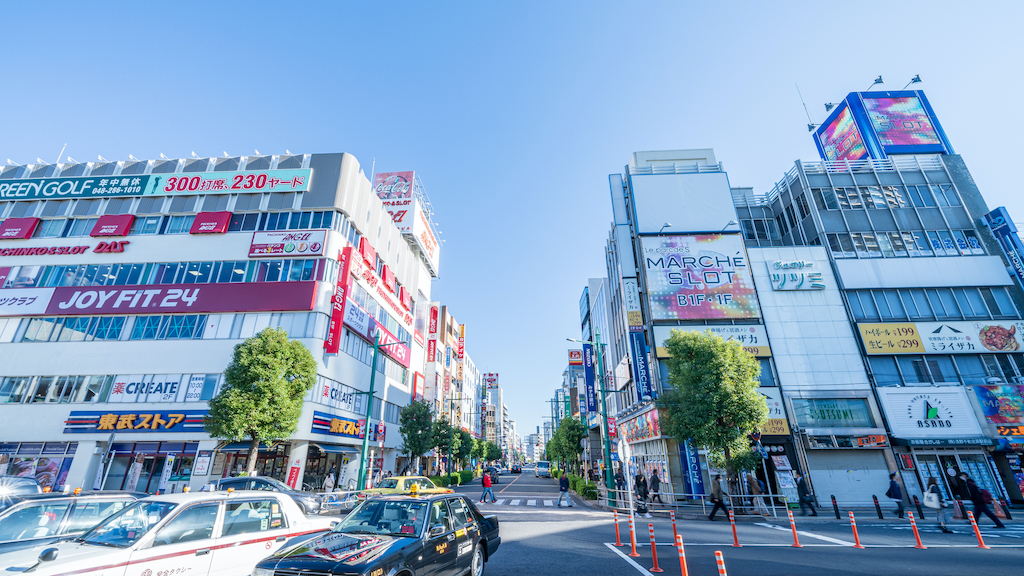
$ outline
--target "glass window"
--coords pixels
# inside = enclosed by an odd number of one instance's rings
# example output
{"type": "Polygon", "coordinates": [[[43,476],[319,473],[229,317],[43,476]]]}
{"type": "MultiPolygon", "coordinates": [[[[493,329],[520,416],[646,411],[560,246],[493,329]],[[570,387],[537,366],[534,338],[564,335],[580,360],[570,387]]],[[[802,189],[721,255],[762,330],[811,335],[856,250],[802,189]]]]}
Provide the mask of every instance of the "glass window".
{"type": "Polygon", "coordinates": [[[91,336],[96,340],[117,340],[121,333],[127,317],[122,317],[100,316],[92,327],[91,336]]]}
{"type": "Polygon", "coordinates": [[[194,215],[170,216],[165,234],[180,234],[189,233],[191,227],[195,217],[194,215]]]}
{"type": "Polygon", "coordinates": [[[936,200],[938,205],[944,207],[949,206],[949,202],[938,185],[930,185],[929,188],[936,200]]]}
{"type": "Polygon", "coordinates": [[[63,231],[66,220],[64,219],[43,219],[37,226],[33,234],[33,237],[41,238],[54,237],[59,237],[63,231]]]}
{"type": "Polygon", "coordinates": [[[895,257],[895,253],[893,247],[890,242],[890,238],[888,233],[879,233],[876,237],[883,256],[888,257],[895,257]]]}
{"type": "MultiPolygon", "coordinates": [[[[780,230],[781,234],[784,235],[788,234],[789,230],[789,226],[786,221],[784,215],[780,213],[779,215],[775,216],[774,221],[780,230]]],[[[762,221],[758,220],[759,221],[755,221],[755,226],[762,221]]]]}
{"type": "MultiPolygon", "coordinates": [[[[907,248],[902,234],[898,232],[890,232],[883,235],[887,236],[888,241],[896,257],[904,257],[908,256],[907,248]]],[[[883,234],[880,234],[880,239],[881,237],[883,234]]]]}
{"type": "Polygon", "coordinates": [[[801,219],[806,218],[810,213],[809,205],[805,194],[800,194],[795,200],[798,207],[801,219]]]}
{"type": "Polygon", "coordinates": [[[798,224],[793,206],[791,205],[785,207],[785,212],[788,218],[788,222],[792,228],[796,228],[798,224]]]}
{"type": "Polygon", "coordinates": [[[896,362],[894,357],[884,356],[869,356],[869,361],[877,386],[897,386],[901,384],[901,380],[899,372],[896,366],[896,362]]]}
{"type": "Polygon", "coordinates": [[[960,254],[965,255],[972,254],[963,231],[955,230],[952,233],[956,248],[959,250],[960,254]]]}
{"type": "Polygon", "coordinates": [[[927,186],[923,185],[919,186],[908,186],[908,191],[913,190],[913,197],[915,205],[919,207],[934,207],[936,204],[927,186]]]}
{"type": "Polygon", "coordinates": [[[854,246],[856,252],[859,255],[867,256],[867,249],[862,236],[860,233],[852,233],[851,236],[854,246]]]}
{"type": "Polygon", "coordinates": [[[866,232],[861,234],[869,256],[874,257],[880,257],[882,254],[874,233],[868,233],[866,232]]]}
{"type": "Polygon", "coordinates": [[[67,234],[66,237],[77,237],[88,236],[94,227],[98,219],[94,218],[85,218],[83,219],[73,219],[67,234]]]}
{"type": "Polygon", "coordinates": [[[940,356],[926,356],[928,363],[929,371],[933,382],[940,383],[959,383],[952,361],[949,356],[942,355],[940,356]]]}
{"type": "Polygon", "coordinates": [[[815,189],[814,192],[816,203],[819,209],[824,210],[835,210],[839,208],[835,192],[830,188],[826,188],[822,189],[815,189]]]}
{"type": "Polygon", "coordinates": [[[101,521],[122,509],[135,500],[124,500],[110,501],[77,501],[68,522],[65,533],[70,534],[84,531],[94,526],[101,521]]]}
{"type": "Polygon", "coordinates": [[[449,502],[451,509],[453,519],[455,528],[460,528],[465,526],[471,522],[471,515],[468,504],[461,498],[452,498],[449,502]]]}
{"type": "Polygon", "coordinates": [[[0,541],[7,541],[39,538],[56,535],[70,503],[66,501],[61,503],[42,503],[22,507],[10,513],[0,521],[0,541]]]}
{"type": "Polygon", "coordinates": [[[257,501],[230,502],[225,505],[225,515],[222,536],[228,536],[287,528],[287,522],[279,502],[274,499],[255,500],[257,501]]]}
{"type": "Polygon", "coordinates": [[[58,320],[57,318],[32,318],[21,341],[26,342],[46,342],[49,338],[58,320]]]}
{"type": "Polygon", "coordinates": [[[756,233],[753,224],[753,220],[747,220],[745,219],[740,221],[744,232],[744,238],[747,240],[756,240],[756,233]]]}
{"type": "Polygon", "coordinates": [[[932,251],[924,234],[922,231],[902,232],[904,242],[911,256],[927,255],[931,255],[932,251]]]}
{"type": "Polygon", "coordinates": [[[768,238],[771,240],[779,240],[781,237],[779,229],[774,220],[768,219],[770,220],[765,220],[768,232],[768,238]]]}
{"type": "Polygon", "coordinates": [[[96,318],[91,317],[70,317],[64,319],[63,327],[57,341],[71,341],[75,342],[80,341],[93,340],[89,335],[91,324],[96,318]]]}
{"type": "Polygon", "coordinates": [[[923,358],[919,356],[898,356],[897,359],[904,382],[909,384],[922,383],[930,383],[931,379],[926,365],[923,358]]]}
{"type": "Polygon", "coordinates": [[[998,306],[999,313],[994,312],[992,313],[1004,316],[1017,316],[1016,309],[1007,293],[1005,288],[992,288],[991,291],[992,296],[998,306]]]}
{"type": "Polygon", "coordinates": [[[962,313],[966,317],[973,317],[975,318],[988,316],[987,310],[981,297],[977,290],[972,288],[964,289],[956,288],[951,290],[962,313]]]}
{"type": "Polygon", "coordinates": [[[161,216],[148,216],[146,217],[137,217],[133,223],[129,234],[154,234],[158,233],[161,216]]]}
{"type": "Polygon", "coordinates": [[[923,290],[919,289],[906,290],[901,292],[904,301],[910,314],[912,319],[930,319],[934,317],[928,300],[923,290]],[[913,304],[909,303],[913,300],[913,304]]]}
{"type": "Polygon", "coordinates": [[[962,233],[967,243],[968,248],[972,254],[985,254],[984,249],[975,231],[973,230],[964,230],[962,233]]]}
{"type": "Polygon", "coordinates": [[[217,516],[219,506],[215,504],[204,504],[192,506],[182,511],[161,528],[155,537],[152,546],[154,547],[201,540],[212,538],[214,526],[217,516]]]}
{"type": "Polygon", "coordinates": [[[866,187],[861,187],[860,191],[865,203],[868,208],[883,209],[887,207],[887,203],[884,196],[882,194],[881,188],[877,186],[870,186],[866,187]]]}
{"type": "Polygon", "coordinates": [[[936,193],[943,195],[949,206],[959,206],[960,202],[957,193],[951,184],[938,184],[939,191],[936,193]]]}
{"type": "Polygon", "coordinates": [[[442,500],[435,501],[431,503],[431,507],[429,521],[429,527],[433,527],[436,525],[441,525],[444,529],[445,533],[453,529],[450,514],[446,503],[442,500]]]}
{"type": "Polygon", "coordinates": [[[946,255],[958,255],[959,253],[956,244],[955,244],[951,235],[948,231],[943,231],[939,230],[937,234],[942,243],[942,245],[946,252],[946,255]]]}
{"type": "Polygon", "coordinates": [[[891,208],[905,208],[908,204],[905,194],[901,186],[883,186],[882,190],[887,202],[891,208]]]}
{"type": "Polygon", "coordinates": [[[130,340],[143,340],[156,339],[160,329],[160,324],[164,317],[160,316],[140,316],[135,319],[135,323],[132,332],[130,336],[130,340]]]}
{"type": "Polygon", "coordinates": [[[965,385],[971,386],[976,385],[985,385],[988,375],[979,356],[971,355],[957,355],[953,358],[965,385]]]}
{"type": "Polygon", "coordinates": [[[942,242],[937,233],[933,231],[926,232],[931,248],[935,251],[936,255],[945,255],[946,253],[942,242]]]}
{"type": "Polygon", "coordinates": [[[87,543],[124,548],[130,546],[139,540],[178,505],[169,503],[149,501],[140,501],[129,506],[104,521],[81,537],[87,543]]]}

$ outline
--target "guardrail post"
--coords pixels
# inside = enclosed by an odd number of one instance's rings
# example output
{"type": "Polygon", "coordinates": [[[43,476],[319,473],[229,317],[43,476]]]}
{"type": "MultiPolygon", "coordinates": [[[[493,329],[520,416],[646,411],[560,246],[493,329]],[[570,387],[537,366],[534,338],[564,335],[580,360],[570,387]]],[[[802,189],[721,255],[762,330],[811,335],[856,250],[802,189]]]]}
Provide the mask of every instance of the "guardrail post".
{"type": "Polygon", "coordinates": [[[922,520],[926,519],[922,509],[921,504],[917,496],[913,495],[913,500],[919,516],[922,520]]]}
{"type": "Polygon", "coordinates": [[[872,496],[874,504],[878,517],[880,520],[884,519],[884,518],[877,496],[873,495],[872,496]]]}
{"type": "Polygon", "coordinates": [[[841,518],[839,509],[835,495],[831,495],[831,499],[834,510],[835,515],[837,520],[841,518]]]}

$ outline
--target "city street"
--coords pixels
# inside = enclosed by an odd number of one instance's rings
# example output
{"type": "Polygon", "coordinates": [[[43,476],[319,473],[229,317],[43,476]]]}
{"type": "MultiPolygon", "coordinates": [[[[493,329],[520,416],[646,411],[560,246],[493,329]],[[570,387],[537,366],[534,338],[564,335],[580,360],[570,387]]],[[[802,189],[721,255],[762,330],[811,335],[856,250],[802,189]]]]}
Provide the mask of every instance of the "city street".
{"type": "MultiPolygon", "coordinates": [[[[849,521],[822,516],[813,519],[795,516],[801,548],[794,548],[788,518],[736,523],[741,548],[734,548],[730,523],[720,515],[714,523],[702,520],[678,520],[677,529],[684,540],[689,575],[717,575],[714,551],[722,550],[729,575],[816,575],[827,569],[832,574],[888,574],[929,575],[970,570],[982,565],[988,570],[1017,570],[1024,545],[1024,523],[1008,522],[1006,530],[996,530],[986,518],[980,528],[988,550],[980,549],[969,523],[956,520],[951,526],[956,534],[941,534],[931,517],[918,523],[925,550],[914,549],[915,540],[908,520],[880,520],[864,517],[858,524],[860,539],[866,549],[855,549],[849,521]]],[[[503,545],[485,569],[490,576],[537,574],[648,574],[652,564],[648,524],[654,524],[660,567],[669,575],[681,574],[678,553],[672,546],[672,522],[656,514],[654,519],[636,518],[638,558],[629,558],[628,518],[619,518],[623,547],[616,548],[612,513],[584,505],[574,497],[575,508],[557,508],[557,480],[535,477],[531,469],[520,475],[504,475],[494,489],[497,503],[478,505],[482,512],[497,514],[501,522],[503,545]]],[[[457,490],[478,500],[482,488],[477,481],[457,490]]]]}

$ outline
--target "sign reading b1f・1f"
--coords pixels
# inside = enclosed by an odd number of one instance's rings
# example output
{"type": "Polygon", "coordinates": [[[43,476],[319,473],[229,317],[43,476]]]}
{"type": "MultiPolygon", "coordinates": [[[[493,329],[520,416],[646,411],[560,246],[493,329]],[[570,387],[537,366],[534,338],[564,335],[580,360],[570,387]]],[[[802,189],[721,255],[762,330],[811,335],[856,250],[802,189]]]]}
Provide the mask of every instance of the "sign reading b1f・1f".
{"type": "Polygon", "coordinates": [[[1018,235],[1017,230],[1004,207],[999,207],[984,216],[983,220],[989,227],[993,235],[999,243],[1006,257],[1022,285],[1024,285],[1024,245],[1018,235]]]}

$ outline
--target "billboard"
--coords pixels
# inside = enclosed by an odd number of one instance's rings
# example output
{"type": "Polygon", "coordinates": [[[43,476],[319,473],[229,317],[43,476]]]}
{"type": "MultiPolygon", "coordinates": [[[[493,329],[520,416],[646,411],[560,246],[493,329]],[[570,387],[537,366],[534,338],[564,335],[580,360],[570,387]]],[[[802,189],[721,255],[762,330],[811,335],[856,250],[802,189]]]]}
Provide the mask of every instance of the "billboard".
{"type": "Polygon", "coordinates": [[[322,256],[325,249],[327,230],[288,230],[289,231],[254,232],[250,245],[248,254],[249,258],[264,257],[299,257],[322,256]]]}
{"type": "Polygon", "coordinates": [[[439,271],[439,243],[425,213],[418,203],[414,203],[414,210],[412,228],[412,233],[416,244],[430,266],[431,272],[434,277],[438,277],[439,271]]]}
{"type": "Polygon", "coordinates": [[[724,172],[707,172],[683,174],[630,174],[630,186],[638,233],[660,233],[667,223],[671,223],[667,231],[706,232],[719,232],[732,226],[731,231],[739,231],[738,225],[728,223],[739,221],[733,202],[728,177],[724,172]]]}
{"type": "Polygon", "coordinates": [[[679,330],[685,332],[699,332],[710,331],[728,341],[737,341],[743,346],[744,350],[756,357],[768,357],[772,355],[764,325],[692,325],[674,326],[658,325],[654,326],[655,351],[658,358],[667,358],[671,356],[665,345],[666,340],[670,337],[673,330],[679,330]]]}
{"type": "Polygon", "coordinates": [[[1014,271],[1020,283],[1024,287],[1024,248],[1015,226],[1004,207],[999,207],[983,216],[983,222],[987,225],[999,244],[1007,260],[1014,271]]]}
{"type": "Polygon", "coordinates": [[[642,402],[654,399],[654,393],[647,353],[647,348],[643,333],[634,332],[629,334],[630,340],[630,348],[631,362],[633,369],[633,375],[638,401],[642,402]]]}
{"type": "Polygon", "coordinates": [[[583,366],[583,354],[582,350],[568,350],[568,364],[571,366],[583,366]]]}
{"type": "Polygon", "coordinates": [[[741,236],[736,234],[707,234],[681,236],[646,236],[641,238],[649,301],[653,320],[746,319],[761,318],[752,276],[741,236]]]}
{"type": "Polygon", "coordinates": [[[1012,353],[1020,351],[1024,340],[1024,322],[1020,321],[949,321],[943,322],[889,323],[865,323],[857,324],[867,355],[926,354],[953,354],[1012,353]]]}
{"type": "Polygon", "coordinates": [[[399,199],[388,199],[381,201],[384,207],[392,217],[392,221],[401,233],[406,234],[412,233],[413,224],[418,203],[414,198],[401,198],[399,199]]]}
{"type": "Polygon", "coordinates": [[[373,191],[381,200],[408,198],[412,198],[413,194],[414,171],[404,171],[402,172],[387,172],[375,174],[373,180],[373,191]]]}
{"type": "Polygon", "coordinates": [[[818,131],[817,137],[826,159],[831,161],[840,160],[859,160],[867,155],[867,148],[854,120],[849,107],[844,104],[839,112],[832,121],[825,125],[823,130],[818,131]]]}
{"type": "Polygon", "coordinates": [[[883,146],[926,145],[940,144],[940,140],[928,115],[920,99],[914,95],[906,97],[865,97],[863,101],[873,128],[883,146]]]}

